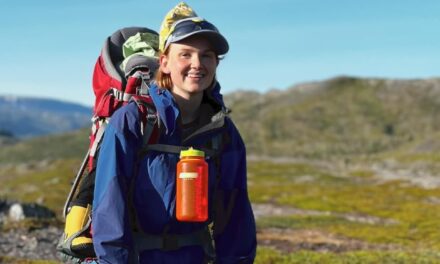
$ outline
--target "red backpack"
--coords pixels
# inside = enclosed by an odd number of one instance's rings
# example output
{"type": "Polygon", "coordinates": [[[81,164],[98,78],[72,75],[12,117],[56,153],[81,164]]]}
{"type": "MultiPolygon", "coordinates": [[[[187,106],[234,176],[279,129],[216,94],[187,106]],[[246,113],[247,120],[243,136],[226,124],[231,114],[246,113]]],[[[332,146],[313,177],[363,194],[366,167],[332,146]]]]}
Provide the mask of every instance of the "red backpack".
{"type": "MultiPolygon", "coordinates": [[[[125,41],[130,37],[138,33],[149,33],[157,35],[157,32],[147,28],[139,27],[128,27],[118,30],[106,39],[104,45],[95,65],[93,75],[93,89],[95,96],[95,101],[93,110],[92,125],[90,136],[90,145],[74,181],[64,206],[63,213],[64,217],[66,217],[69,205],[73,198],[87,169],[90,172],[96,164],[96,156],[97,149],[102,139],[108,121],[116,110],[133,100],[137,103],[142,114],[144,124],[158,121],[156,112],[151,98],[148,94],[148,86],[154,75],[158,67],[158,62],[156,58],[141,55],[132,57],[127,63],[124,72],[120,66],[124,58],[122,51],[122,47],[125,41]]],[[[143,126],[148,128],[144,133],[144,138],[148,141],[153,141],[157,135],[156,126],[143,126]]]]}

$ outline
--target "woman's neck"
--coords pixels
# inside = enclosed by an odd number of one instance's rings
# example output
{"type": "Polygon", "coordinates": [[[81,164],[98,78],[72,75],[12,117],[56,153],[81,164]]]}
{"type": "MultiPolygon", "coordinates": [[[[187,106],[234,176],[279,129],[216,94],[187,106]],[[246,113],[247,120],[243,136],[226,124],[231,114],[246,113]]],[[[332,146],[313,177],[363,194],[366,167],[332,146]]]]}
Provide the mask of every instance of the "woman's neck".
{"type": "Polygon", "coordinates": [[[203,97],[203,92],[198,93],[189,95],[184,97],[180,95],[173,92],[172,93],[176,102],[179,107],[181,116],[181,119],[183,124],[187,124],[197,119],[199,115],[199,111],[200,107],[203,97]]]}

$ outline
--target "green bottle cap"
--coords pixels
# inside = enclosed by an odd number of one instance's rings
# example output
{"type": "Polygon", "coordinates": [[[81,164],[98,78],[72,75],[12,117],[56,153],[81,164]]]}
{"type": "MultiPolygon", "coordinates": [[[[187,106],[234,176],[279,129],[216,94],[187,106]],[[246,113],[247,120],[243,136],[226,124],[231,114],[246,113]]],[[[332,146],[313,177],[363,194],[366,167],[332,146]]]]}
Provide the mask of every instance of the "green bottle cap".
{"type": "Polygon", "coordinates": [[[187,150],[182,150],[180,153],[180,158],[185,157],[204,157],[205,155],[203,151],[195,149],[191,147],[187,150]]]}

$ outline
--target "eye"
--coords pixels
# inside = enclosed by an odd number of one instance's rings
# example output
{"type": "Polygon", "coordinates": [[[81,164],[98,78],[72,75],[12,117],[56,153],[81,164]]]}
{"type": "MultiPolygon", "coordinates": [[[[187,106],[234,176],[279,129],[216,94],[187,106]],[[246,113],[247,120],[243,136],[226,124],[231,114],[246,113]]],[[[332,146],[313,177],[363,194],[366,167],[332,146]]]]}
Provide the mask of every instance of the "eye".
{"type": "Polygon", "coordinates": [[[190,58],[191,56],[191,54],[186,52],[183,53],[182,54],[181,52],[180,57],[185,58],[190,58]]]}
{"type": "Polygon", "coordinates": [[[203,59],[204,58],[211,59],[215,59],[216,57],[215,53],[211,51],[207,52],[206,52],[202,54],[203,59]]]}

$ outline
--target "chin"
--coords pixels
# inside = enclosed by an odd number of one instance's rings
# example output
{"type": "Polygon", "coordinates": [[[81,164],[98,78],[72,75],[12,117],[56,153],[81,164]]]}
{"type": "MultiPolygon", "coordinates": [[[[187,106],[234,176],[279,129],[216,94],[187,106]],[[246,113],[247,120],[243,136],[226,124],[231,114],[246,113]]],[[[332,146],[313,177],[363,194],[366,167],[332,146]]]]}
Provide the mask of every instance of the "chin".
{"type": "Polygon", "coordinates": [[[208,88],[208,86],[199,86],[195,87],[190,87],[186,90],[190,93],[195,94],[202,92],[208,88]]]}

